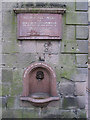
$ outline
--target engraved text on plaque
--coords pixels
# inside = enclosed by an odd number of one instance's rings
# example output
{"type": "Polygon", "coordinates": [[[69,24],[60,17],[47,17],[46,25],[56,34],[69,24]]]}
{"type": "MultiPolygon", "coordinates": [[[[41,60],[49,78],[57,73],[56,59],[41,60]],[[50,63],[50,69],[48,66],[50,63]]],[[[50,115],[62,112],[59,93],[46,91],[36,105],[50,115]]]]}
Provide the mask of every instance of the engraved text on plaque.
{"type": "Polygon", "coordinates": [[[62,15],[60,14],[42,14],[38,13],[40,14],[25,13],[21,13],[17,15],[18,23],[18,39],[61,39],[62,37],[62,15]]]}

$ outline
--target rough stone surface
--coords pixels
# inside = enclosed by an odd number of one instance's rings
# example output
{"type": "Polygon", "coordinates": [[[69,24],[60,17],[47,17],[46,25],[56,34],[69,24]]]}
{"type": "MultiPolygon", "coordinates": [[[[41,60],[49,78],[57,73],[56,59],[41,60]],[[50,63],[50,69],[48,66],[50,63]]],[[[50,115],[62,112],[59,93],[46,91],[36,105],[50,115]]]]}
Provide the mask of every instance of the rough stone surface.
{"type": "Polygon", "coordinates": [[[67,11],[71,11],[69,12],[74,11],[75,11],[75,0],[72,1],[74,2],[67,2],[66,7],[67,5],[67,11]]]}
{"type": "Polygon", "coordinates": [[[18,49],[19,51],[18,44],[16,42],[12,43],[14,42],[10,42],[6,41],[8,42],[3,42],[2,44],[3,50],[2,48],[2,53],[6,54],[4,53],[8,54],[11,53],[15,53],[19,52],[18,49]]]}
{"type": "Polygon", "coordinates": [[[45,107],[47,108],[43,108],[42,111],[42,118],[56,118],[60,117],[60,112],[59,108],[53,107],[45,107]]]}
{"type": "Polygon", "coordinates": [[[84,110],[77,110],[78,115],[77,113],[78,117],[79,118],[87,118],[86,111],[84,110]]]}
{"type": "Polygon", "coordinates": [[[50,63],[48,64],[58,65],[59,63],[59,56],[57,55],[52,54],[52,55],[45,54],[45,62],[50,63]]]}
{"type": "Polygon", "coordinates": [[[36,41],[23,41],[19,44],[21,53],[36,53],[36,41]]]}
{"type": "Polygon", "coordinates": [[[61,53],[78,53],[79,52],[76,41],[65,41],[63,42],[62,40],[61,47],[61,53]]]}
{"type": "Polygon", "coordinates": [[[33,110],[32,108],[32,110],[24,109],[22,113],[22,117],[25,118],[39,118],[41,116],[38,115],[40,110],[38,109],[40,108],[37,108],[33,110]]]}
{"type": "MultiPolygon", "coordinates": [[[[1,19],[3,19],[2,23],[3,31],[2,35],[2,39],[0,39],[0,75],[1,73],[0,78],[2,78],[2,81],[0,81],[0,88],[2,88],[2,94],[0,90],[0,96],[4,95],[3,96],[3,97],[4,98],[0,97],[0,101],[3,100],[3,105],[2,103],[3,108],[2,112],[3,114],[3,118],[59,118],[84,118],[86,117],[85,102],[86,86],[86,82],[88,78],[87,76],[88,72],[87,67],[88,41],[88,30],[87,23],[88,25],[87,10],[87,5],[82,3],[78,3],[77,0],[72,1],[74,2],[64,2],[56,3],[58,2],[46,3],[39,2],[41,3],[20,2],[9,2],[3,2],[2,11],[0,11],[0,15],[2,12],[2,16],[0,18],[0,22],[1,24],[1,19]],[[66,13],[61,16],[63,16],[62,21],[63,22],[62,29],[63,29],[62,40],[21,40],[23,41],[17,40],[17,19],[16,15],[13,11],[13,8],[26,8],[35,7],[36,9],[37,5],[39,7],[45,7],[66,8],[66,13]],[[33,106],[28,102],[24,102],[20,101],[20,97],[22,94],[23,87],[23,83],[22,79],[25,68],[29,66],[30,64],[34,62],[39,62],[45,62],[50,65],[55,70],[57,82],[57,91],[60,98],[60,100],[59,101],[51,102],[47,107],[43,108],[37,108],[33,106]],[[2,68],[2,73],[1,71],[2,68]]],[[[0,32],[0,38],[1,36],[1,30],[0,32]]]]}
{"type": "Polygon", "coordinates": [[[77,66],[76,64],[77,67],[83,67],[81,68],[86,67],[87,67],[88,60],[87,62],[87,60],[88,54],[76,54],[76,62],[77,66]]]}
{"type": "Polygon", "coordinates": [[[42,40],[43,41],[38,41],[40,40],[36,41],[23,41],[19,44],[21,53],[37,53],[35,52],[40,53],[50,53],[48,54],[55,53],[59,53],[60,47],[60,42],[58,41],[46,41],[46,42],[42,40]]]}
{"type": "Polygon", "coordinates": [[[9,96],[11,93],[11,84],[2,84],[2,96],[9,96]]]}
{"type": "Polygon", "coordinates": [[[68,109],[72,108],[76,108],[77,106],[77,101],[75,97],[65,97],[63,101],[63,108],[65,109],[69,108],[68,109]]]}
{"type": "Polygon", "coordinates": [[[76,62],[76,59],[75,54],[61,54],[59,58],[59,60],[61,67],[65,68],[64,67],[66,66],[70,68],[74,67],[76,62]]]}
{"type": "Polygon", "coordinates": [[[88,13],[86,12],[67,12],[66,17],[66,24],[77,25],[75,24],[80,25],[86,24],[87,26],[88,22],[88,13]]]}
{"type": "Polygon", "coordinates": [[[88,39],[89,34],[88,30],[88,26],[76,26],[76,39],[88,39]]]}
{"type": "Polygon", "coordinates": [[[37,52],[40,53],[45,53],[52,54],[56,54],[60,52],[60,44],[61,46],[60,41],[55,41],[51,40],[53,41],[37,41],[37,52]]]}
{"type": "Polygon", "coordinates": [[[59,112],[55,112],[55,114],[50,114],[47,116],[44,115],[43,118],[52,118],[50,119],[54,118],[57,119],[55,118],[59,119],[62,118],[60,119],[65,118],[65,119],[72,118],[77,118],[77,116],[73,110],[60,110],[59,112]]]}
{"type": "Polygon", "coordinates": [[[71,110],[65,110],[67,111],[63,110],[61,112],[61,116],[60,114],[61,118],[67,118],[65,119],[72,118],[77,118],[77,116],[73,110],[69,111],[71,110]]]}
{"type": "Polygon", "coordinates": [[[3,60],[2,65],[9,68],[14,68],[12,69],[17,68],[24,68],[28,66],[29,65],[31,64],[29,63],[35,62],[36,59],[39,60],[39,56],[37,59],[36,54],[26,53],[27,54],[23,53],[18,54],[20,53],[14,53],[12,54],[3,54],[2,59],[3,60]]]}
{"type": "Polygon", "coordinates": [[[86,68],[76,68],[78,69],[67,67],[63,67],[62,69],[61,67],[60,76],[60,77],[70,81],[73,81],[78,82],[76,81],[81,82],[89,80],[88,79],[88,69],[86,68]]]}
{"type": "Polygon", "coordinates": [[[76,82],[75,85],[75,93],[74,94],[78,96],[85,96],[86,90],[86,82],[76,82]]]}
{"type": "Polygon", "coordinates": [[[17,110],[13,109],[6,109],[8,110],[3,109],[2,112],[2,118],[22,118],[22,110],[19,110],[15,109],[17,110]]]}
{"type": "Polygon", "coordinates": [[[67,26],[69,25],[63,25],[63,31],[64,37],[63,35],[62,41],[68,40],[69,41],[75,41],[75,26],[73,25],[67,26]]]}
{"type": "Polygon", "coordinates": [[[77,68],[75,73],[72,77],[74,81],[80,81],[78,82],[87,81],[88,77],[88,68],[77,68]]]}
{"type": "Polygon", "coordinates": [[[77,44],[79,52],[80,53],[88,53],[88,41],[82,40],[83,41],[77,40],[77,44]]]}
{"type": "Polygon", "coordinates": [[[85,11],[89,10],[88,9],[88,2],[76,2],[76,10],[85,11]]]}
{"type": "Polygon", "coordinates": [[[71,82],[65,82],[67,83],[61,83],[60,85],[60,90],[59,88],[60,91],[58,92],[64,96],[68,96],[66,95],[70,96],[71,94],[71,97],[74,93],[74,84],[71,82]]]}
{"type": "MultiPolygon", "coordinates": [[[[88,14],[88,19],[90,23],[90,14],[88,14]]],[[[88,12],[90,13],[90,5],[88,8],[88,12]]]]}
{"type": "Polygon", "coordinates": [[[77,96],[78,107],[81,109],[84,109],[85,107],[86,101],[86,97],[84,96],[77,96]]]}
{"type": "Polygon", "coordinates": [[[23,90],[22,85],[23,87],[22,83],[18,84],[19,83],[14,83],[13,85],[12,83],[11,90],[11,95],[12,97],[21,96],[22,92],[22,88],[23,90]]]}
{"type": "Polygon", "coordinates": [[[2,82],[8,82],[6,83],[11,82],[13,81],[13,74],[12,70],[8,69],[2,69],[2,82]]]}
{"type": "Polygon", "coordinates": [[[64,53],[88,53],[88,41],[84,40],[79,40],[75,41],[65,41],[61,43],[61,52],[64,53]]]}
{"type": "Polygon", "coordinates": [[[7,108],[14,108],[14,105],[15,97],[8,97],[7,102],[7,108]]]}
{"type": "Polygon", "coordinates": [[[2,99],[2,108],[7,108],[7,99],[9,98],[5,97],[1,97],[0,100],[1,101],[2,99]]]}

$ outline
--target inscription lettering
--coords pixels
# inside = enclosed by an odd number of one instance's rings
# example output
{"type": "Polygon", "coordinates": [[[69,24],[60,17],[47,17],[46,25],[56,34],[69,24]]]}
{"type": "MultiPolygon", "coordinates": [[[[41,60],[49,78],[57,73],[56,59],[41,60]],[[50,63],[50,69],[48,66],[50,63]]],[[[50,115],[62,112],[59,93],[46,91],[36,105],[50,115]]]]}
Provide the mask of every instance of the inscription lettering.
{"type": "Polygon", "coordinates": [[[18,35],[19,39],[24,39],[22,38],[27,39],[60,39],[61,37],[61,18],[62,18],[60,14],[39,14],[21,13],[22,14],[18,14],[18,29],[19,33],[18,35]]]}

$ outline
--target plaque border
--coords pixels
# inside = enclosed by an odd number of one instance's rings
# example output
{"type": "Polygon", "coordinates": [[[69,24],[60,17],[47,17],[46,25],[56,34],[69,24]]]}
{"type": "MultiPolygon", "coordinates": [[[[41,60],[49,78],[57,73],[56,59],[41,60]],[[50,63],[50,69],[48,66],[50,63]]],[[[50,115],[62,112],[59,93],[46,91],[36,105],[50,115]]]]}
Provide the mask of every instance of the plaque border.
{"type": "MultiPolygon", "coordinates": [[[[33,14],[37,13],[35,14],[39,13],[38,14],[42,13],[45,14],[43,13],[50,14],[59,14],[63,15],[66,11],[66,9],[62,8],[15,8],[13,9],[16,14],[25,13],[35,13],[33,14]]],[[[43,40],[41,39],[45,40],[43,39],[47,40],[45,39],[57,40],[61,40],[62,38],[62,26],[61,29],[61,33],[59,37],[54,37],[56,36],[51,37],[45,36],[44,37],[42,36],[37,37],[39,36],[28,37],[22,36],[23,37],[19,36],[19,18],[17,15],[17,39],[20,40],[34,40],[32,39],[39,40],[37,39],[43,40]]],[[[62,23],[62,18],[61,20],[61,25],[62,23]]]]}
{"type": "Polygon", "coordinates": [[[65,8],[14,8],[13,10],[16,14],[21,13],[46,13],[59,14],[63,14],[67,11],[66,10],[65,8]]]}

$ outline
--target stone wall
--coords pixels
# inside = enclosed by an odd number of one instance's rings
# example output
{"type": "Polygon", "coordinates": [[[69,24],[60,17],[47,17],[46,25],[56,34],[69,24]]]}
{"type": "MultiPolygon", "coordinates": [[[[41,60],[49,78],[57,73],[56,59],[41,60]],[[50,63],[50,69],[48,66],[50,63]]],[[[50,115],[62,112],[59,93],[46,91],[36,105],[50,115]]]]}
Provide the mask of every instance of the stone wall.
{"type": "Polygon", "coordinates": [[[42,3],[18,2],[17,3],[13,2],[9,3],[10,2],[2,2],[2,41],[1,39],[2,50],[1,54],[2,58],[1,66],[2,70],[2,84],[0,83],[2,86],[2,117],[5,118],[38,118],[45,117],[43,118],[49,117],[72,118],[85,118],[86,116],[86,109],[85,107],[86,103],[86,86],[88,70],[87,68],[88,48],[88,15],[87,10],[88,12],[88,6],[87,2],[83,3],[84,2],[76,2],[46,3],[47,4],[42,3]],[[21,41],[17,40],[16,35],[17,22],[16,15],[13,10],[13,8],[39,7],[43,7],[66,7],[66,12],[63,16],[63,37],[61,41],[55,40],[30,40],[26,41],[26,40],[21,41]],[[57,88],[58,94],[60,98],[60,101],[51,103],[46,107],[44,108],[36,108],[29,104],[23,103],[19,100],[20,96],[22,93],[22,79],[23,73],[26,67],[27,67],[32,63],[39,61],[44,61],[52,66],[56,73],[57,79],[57,88]],[[47,48],[44,46],[47,45],[47,48]]]}
{"type": "MultiPolygon", "coordinates": [[[[88,16],[89,24],[89,35],[88,48],[88,69],[89,67],[88,72],[88,89],[90,89],[90,3],[89,1],[88,8],[88,14],[89,18],[88,16]]],[[[90,93],[88,93],[88,117],[90,120],[90,93]]]]}

